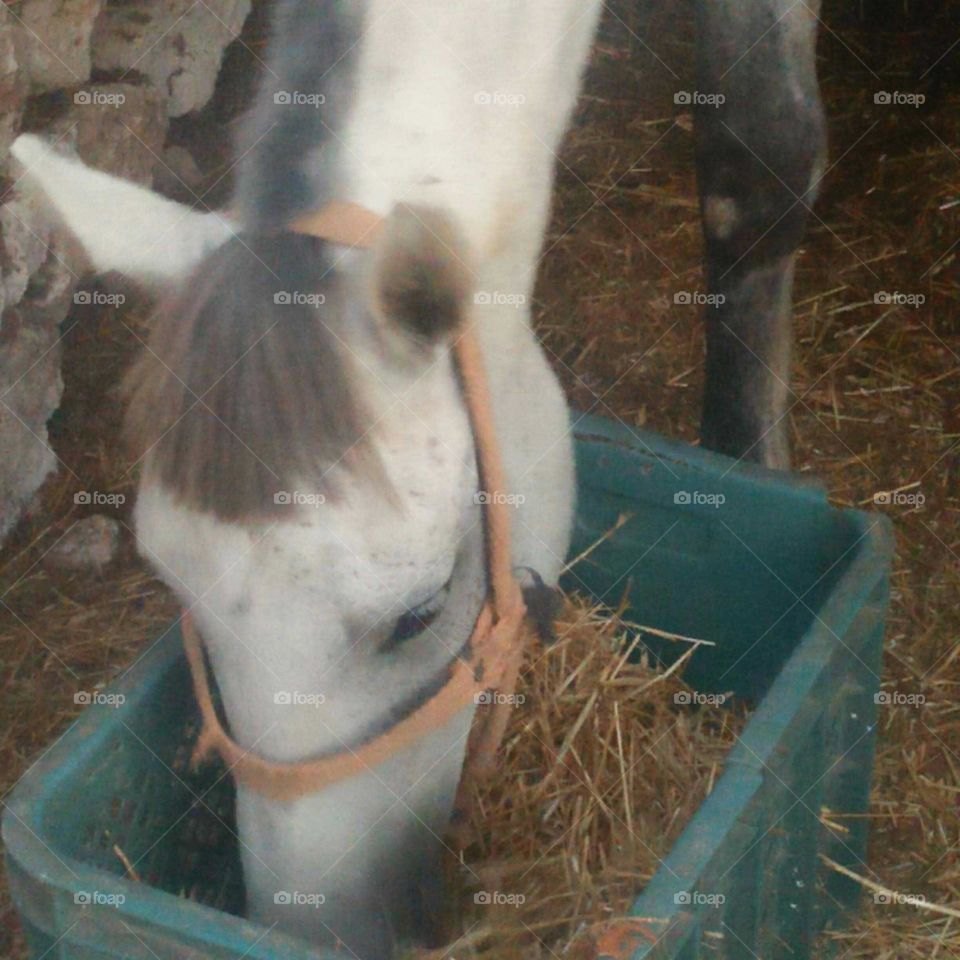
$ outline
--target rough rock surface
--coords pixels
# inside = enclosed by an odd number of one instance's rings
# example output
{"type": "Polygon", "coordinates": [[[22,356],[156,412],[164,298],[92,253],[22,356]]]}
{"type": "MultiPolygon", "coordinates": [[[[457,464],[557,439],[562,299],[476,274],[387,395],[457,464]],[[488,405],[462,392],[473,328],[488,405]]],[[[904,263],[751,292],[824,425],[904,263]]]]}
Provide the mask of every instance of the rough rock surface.
{"type": "Polygon", "coordinates": [[[91,35],[103,5],[103,0],[24,0],[20,3],[7,4],[7,8],[13,23],[13,39],[17,52],[17,57],[33,93],[50,91],[83,83],[89,78],[91,71],[91,35]]]}
{"type": "Polygon", "coordinates": [[[23,513],[47,475],[60,468],[48,442],[47,423],[62,397],[60,326],[69,313],[78,283],[83,283],[83,267],[68,242],[47,224],[39,205],[17,191],[8,146],[23,128],[45,135],[99,169],[149,185],[164,168],[168,118],[203,107],[212,94],[225,48],[240,32],[252,0],[207,0],[193,5],[189,0],[12,0],[0,6],[0,451],[0,543],[23,513]],[[90,75],[96,70],[108,71],[113,83],[95,82],[90,75]]]}
{"type": "Polygon", "coordinates": [[[103,71],[134,70],[148,77],[167,97],[170,116],[179,116],[202,107],[213,93],[224,50],[238,35],[251,9],[251,0],[161,0],[129,0],[124,3],[109,3],[98,23],[93,40],[94,66],[103,71]]]}
{"type": "MultiPolygon", "coordinates": [[[[83,263],[68,254],[68,244],[53,238],[55,232],[37,204],[13,189],[0,208],[0,362],[0,445],[6,453],[0,466],[0,539],[6,534],[48,474],[58,466],[48,442],[46,423],[58,405],[62,391],[60,325],[69,312],[74,291],[82,281],[83,263]]],[[[162,154],[167,122],[164,98],[152,88],[118,84],[86,85],[83,97],[67,100],[68,106],[44,129],[50,137],[97,168],[150,185],[162,154]]]]}
{"type": "Polygon", "coordinates": [[[0,6],[0,156],[6,156],[7,151],[15,136],[20,116],[22,112],[28,85],[25,72],[21,70],[17,55],[15,40],[16,21],[7,6],[0,6]]]}
{"type": "Polygon", "coordinates": [[[67,110],[48,126],[49,135],[63,144],[74,147],[82,160],[97,169],[151,186],[155,175],[161,166],[168,121],[165,98],[153,87],[124,84],[88,84],[83,92],[86,96],[74,100],[67,110]]]}
{"type": "Polygon", "coordinates": [[[0,253],[0,295],[4,308],[0,321],[0,446],[5,454],[0,462],[0,538],[7,533],[48,473],[57,466],[47,440],[46,422],[59,403],[62,387],[60,368],[59,324],[68,310],[74,275],[47,249],[46,234],[30,226],[33,215],[27,204],[15,199],[0,207],[0,235],[4,241],[0,253]]]}

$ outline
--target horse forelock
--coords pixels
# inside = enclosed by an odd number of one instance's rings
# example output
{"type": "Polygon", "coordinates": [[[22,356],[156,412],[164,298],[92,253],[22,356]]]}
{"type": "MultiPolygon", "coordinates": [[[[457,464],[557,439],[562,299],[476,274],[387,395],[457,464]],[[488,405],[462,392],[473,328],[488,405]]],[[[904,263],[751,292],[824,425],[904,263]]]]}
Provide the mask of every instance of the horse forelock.
{"type": "Polygon", "coordinates": [[[339,284],[332,272],[329,252],[321,241],[288,233],[235,238],[207,259],[179,292],[162,303],[154,316],[148,346],[126,380],[129,405],[125,433],[137,452],[146,456],[149,472],[183,504],[228,521],[254,521],[272,516],[306,477],[315,489],[303,492],[335,498],[346,476],[371,482],[389,496],[389,486],[369,432],[372,417],[357,385],[339,284]]]}

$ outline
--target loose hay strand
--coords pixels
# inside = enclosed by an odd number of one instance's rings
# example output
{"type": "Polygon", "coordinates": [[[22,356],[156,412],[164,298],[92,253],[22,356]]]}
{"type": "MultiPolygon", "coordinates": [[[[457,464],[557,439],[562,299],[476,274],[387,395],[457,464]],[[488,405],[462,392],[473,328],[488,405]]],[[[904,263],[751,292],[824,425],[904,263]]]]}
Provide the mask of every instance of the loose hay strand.
{"type": "Polygon", "coordinates": [[[904,894],[883,885],[870,880],[831,859],[823,854],[819,854],[820,859],[833,870],[845,876],[874,893],[888,897],[897,902],[907,904],[919,909],[941,914],[953,918],[960,918],[960,910],[947,906],[931,902],[920,896],[904,894]]]}

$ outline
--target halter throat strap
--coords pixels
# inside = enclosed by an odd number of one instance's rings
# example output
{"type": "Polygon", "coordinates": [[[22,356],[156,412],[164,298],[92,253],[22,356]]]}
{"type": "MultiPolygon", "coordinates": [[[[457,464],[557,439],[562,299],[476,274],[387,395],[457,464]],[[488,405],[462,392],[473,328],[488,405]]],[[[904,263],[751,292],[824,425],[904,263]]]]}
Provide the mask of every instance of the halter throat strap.
{"type": "MultiPolygon", "coordinates": [[[[292,801],[373,768],[442,727],[489,689],[512,694],[516,684],[522,657],[521,625],[525,612],[521,592],[512,572],[510,516],[506,496],[506,478],[493,418],[491,398],[482,353],[468,318],[457,334],[453,347],[474,439],[481,488],[485,493],[483,506],[489,592],[468,642],[469,658],[454,659],[447,681],[431,698],[384,733],[358,746],[302,762],[272,762],[240,746],[223,728],[212,699],[201,637],[188,610],[182,615],[181,628],[202,725],[193,756],[194,764],[217,752],[238,783],[274,800],[292,801]]],[[[384,219],[357,204],[336,201],[291,223],[289,230],[340,245],[364,249],[372,246],[383,232],[384,219]]],[[[510,696],[494,698],[483,720],[471,733],[461,785],[491,769],[508,721],[510,696]]]]}

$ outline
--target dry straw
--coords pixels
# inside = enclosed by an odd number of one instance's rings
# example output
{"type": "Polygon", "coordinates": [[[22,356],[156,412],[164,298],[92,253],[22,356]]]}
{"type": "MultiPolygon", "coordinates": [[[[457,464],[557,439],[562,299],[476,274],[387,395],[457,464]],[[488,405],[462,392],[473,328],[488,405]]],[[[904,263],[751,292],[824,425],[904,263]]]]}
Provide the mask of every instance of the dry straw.
{"type": "Polygon", "coordinates": [[[742,710],[716,704],[692,705],[689,688],[678,677],[699,641],[687,642],[679,661],[669,669],[653,665],[642,651],[642,630],[625,623],[617,613],[568,597],[558,628],[558,642],[530,656],[517,691],[520,698],[504,743],[503,768],[495,781],[478,788],[473,827],[477,838],[456,868],[462,885],[458,923],[464,937],[439,955],[531,959],[563,955],[588,925],[622,914],[656,870],[682,829],[715,784],[726,755],[745,722],[742,710]]]}

